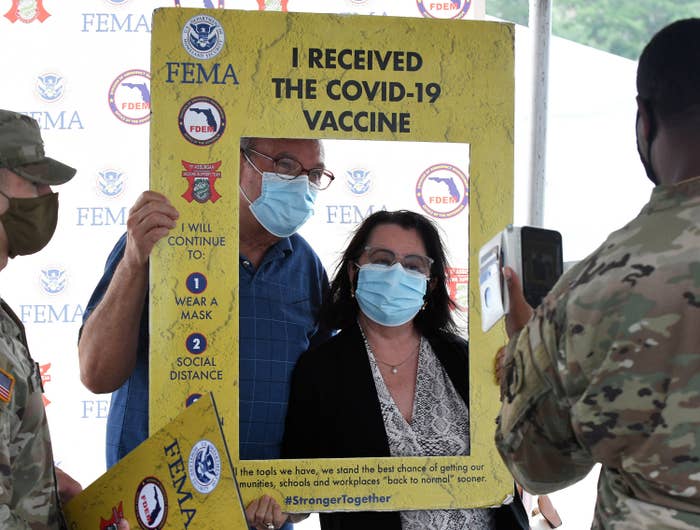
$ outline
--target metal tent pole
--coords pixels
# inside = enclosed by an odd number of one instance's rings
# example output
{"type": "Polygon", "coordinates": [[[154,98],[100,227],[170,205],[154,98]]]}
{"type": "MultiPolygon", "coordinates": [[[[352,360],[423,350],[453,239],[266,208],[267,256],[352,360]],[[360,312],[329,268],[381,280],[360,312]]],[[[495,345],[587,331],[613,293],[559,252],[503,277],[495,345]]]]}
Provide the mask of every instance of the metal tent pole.
{"type": "Polygon", "coordinates": [[[542,226],[544,219],[544,206],[546,147],[548,86],[549,68],[549,48],[551,33],[551,14],[552,0],[530,0],[529,23],[533,46],[533,89],[530,184],[528,213],[529,217],[529,224],[535,226],[542,226]]]}

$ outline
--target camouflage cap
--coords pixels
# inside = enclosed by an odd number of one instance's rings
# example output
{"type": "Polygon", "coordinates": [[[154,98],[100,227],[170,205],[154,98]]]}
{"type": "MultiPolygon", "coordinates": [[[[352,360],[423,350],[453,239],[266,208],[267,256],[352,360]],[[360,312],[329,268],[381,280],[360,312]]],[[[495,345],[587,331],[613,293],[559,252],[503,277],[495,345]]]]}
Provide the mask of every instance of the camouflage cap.
{"type": "Polygon", "coordinates": [[[0,109],[0,168],[7,168],[18,175],[34,183],[53,185],[63,184],[71,179],[76,173],[75,169],[53,159],[45,156],[44,148],[38,123],[34,119],[22,114],[11,111],[0,109]]]}

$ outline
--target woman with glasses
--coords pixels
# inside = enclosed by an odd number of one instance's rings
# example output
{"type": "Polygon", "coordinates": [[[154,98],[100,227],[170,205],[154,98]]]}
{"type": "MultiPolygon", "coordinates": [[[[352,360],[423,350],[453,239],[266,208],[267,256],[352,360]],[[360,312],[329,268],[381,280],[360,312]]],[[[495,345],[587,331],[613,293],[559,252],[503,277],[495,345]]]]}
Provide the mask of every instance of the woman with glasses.
{"type": "MultiPolygon", "coordinates": [[[[330,329],[340,329],[339,333],[321,346],[302,355],[294,370],[282,449],[284,458],[316,458],[468,455],[470,451],[468,392],[468,345],[456,334],[451,312],[455,305],[446,288],[446,258],[438,232],[429,219],[409,211],[379,211],[369,216],[358,228],[343,255],[330,288],[330,295],[321,317],[330,329]]],[[[481,529],[522,528],[514,520],[510,506],[500,509],[431,510],[392,512],[341,512],[320,514],[321,528],[325,530],[358,529],[406,530],[413,529],[481,529]]],[[[268,522],[279,523],[280,510],[274,501],[264,496],[268,512],[261,517],[268,522]]],[[[522,514],[527,529],[527,515],[522,514]]]]}

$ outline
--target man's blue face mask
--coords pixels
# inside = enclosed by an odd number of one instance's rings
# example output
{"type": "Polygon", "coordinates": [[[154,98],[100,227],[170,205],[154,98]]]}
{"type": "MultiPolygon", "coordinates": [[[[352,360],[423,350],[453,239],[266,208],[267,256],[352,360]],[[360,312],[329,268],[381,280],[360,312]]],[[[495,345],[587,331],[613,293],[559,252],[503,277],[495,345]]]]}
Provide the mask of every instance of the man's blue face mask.
{"type": "Polygon", "coordinates": [[[362,312],[373,321],[379,324],[392,327],[404,324],[413,319],[423,306],[428,280],[424,275],[418,272],[405,270],[399,262],[391,266],[376,264],[367,264],[359,267],[357,286],[355,296],[362,312]]]}
{"type": "Polygon", "coordinates": [[[314,213],[314,204],[318,191],[311,187],[307,175],[301,175],[293,179],[270,172],[262,172],[262,188],[260,196],[252,203],[241,189],[242,194],[250,204],[250,209],[253,215],[267,231],[278,237],[288,237],[295,233],[314,213]]]}

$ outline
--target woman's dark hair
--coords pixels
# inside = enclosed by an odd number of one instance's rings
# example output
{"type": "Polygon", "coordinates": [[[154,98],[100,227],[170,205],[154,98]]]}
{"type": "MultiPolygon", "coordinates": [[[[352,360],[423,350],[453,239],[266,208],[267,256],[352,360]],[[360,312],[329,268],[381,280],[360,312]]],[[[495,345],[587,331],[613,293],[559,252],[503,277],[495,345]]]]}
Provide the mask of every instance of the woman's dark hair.
{"type": "Polygon", "coordinates": [[[379,225],[392,224],[407,229],[416,229],[426,249],[427,256],[433,259],[430,282],[425,296],[426,306],[414,317],[414,324],[421,334],[429,336],[440,330],[455,332],[455,326],[451,312],[457,305],[449,296],[446,285],[446,270],[448,265],[442,242],[436,226],[424,216],[407,210],[389,211],[381,210],[370,215],[358,226],[335,271],[328,297],[322,311],[322,323],[330,329],[341,329],[351,326],[356,320],[359,308],[354,296],[354,284],[348,273],[348,265],[356,262],[362,254],[372,232],[379,225]]]}

